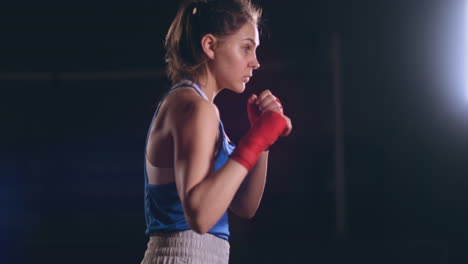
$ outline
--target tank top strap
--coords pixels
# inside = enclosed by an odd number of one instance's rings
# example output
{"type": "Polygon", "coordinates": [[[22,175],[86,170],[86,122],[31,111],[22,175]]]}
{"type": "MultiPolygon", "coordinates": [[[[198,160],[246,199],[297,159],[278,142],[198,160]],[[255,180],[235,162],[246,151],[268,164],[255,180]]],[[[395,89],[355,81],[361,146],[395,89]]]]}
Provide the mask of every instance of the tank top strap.
{"type": "Polygon", "coordinates": [[[188,79],[184,79],[172,87],[166,95],[166,96],[171,93],[177,89],[186,87],[190,87],[194,89],[198,94],[206,100],[208,100],[207,96],[206,96],[201,87],[197,82],[188,79]]]}

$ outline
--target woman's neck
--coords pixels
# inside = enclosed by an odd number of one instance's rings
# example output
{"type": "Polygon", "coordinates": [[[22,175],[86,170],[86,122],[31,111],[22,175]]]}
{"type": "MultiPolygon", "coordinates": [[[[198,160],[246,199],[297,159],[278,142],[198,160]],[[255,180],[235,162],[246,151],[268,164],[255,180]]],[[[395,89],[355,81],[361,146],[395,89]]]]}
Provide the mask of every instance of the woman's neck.
{"type": "Polygon", "coordinates": [[[209,101],[213,103],[214,100],[216,96],[222,89],[217,85],[216,80],[211,74],[207,73],[208,74],[201,75],[194,79],[201,87],[204,93],[207,97],[209,101]]]}

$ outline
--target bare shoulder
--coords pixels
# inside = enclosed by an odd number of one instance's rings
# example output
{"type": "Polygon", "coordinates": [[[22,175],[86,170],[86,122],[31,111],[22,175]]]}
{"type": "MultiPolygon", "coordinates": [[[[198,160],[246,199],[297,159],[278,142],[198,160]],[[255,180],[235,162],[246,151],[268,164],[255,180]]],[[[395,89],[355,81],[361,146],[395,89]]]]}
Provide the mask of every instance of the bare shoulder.
{"type": "Polygon", "coordinates": [[[166,106],[168,111],[168,117],[172,120],[174,125],[179,126],[188,122],[197,122],[208,123],[219,122],[219,113],[216,105],[208,101],[203,98],[195,91],[191,87],[186,89],[179,89],[170,94],[167,98],[166,106]]]}
{"type": "Polygon", "coordinates": [[[176,169],[181,163],[176,161],[184,160],[202,164],[204,159],[207,163],[212,157],[219,132],[219,119],[216,106],[203,98],[194,91],[185,89],[171,93],[170,104],[168,112],[168,118],[172,135],[174,140],[174,155],[177,156],[174,165],[176,169]]]}

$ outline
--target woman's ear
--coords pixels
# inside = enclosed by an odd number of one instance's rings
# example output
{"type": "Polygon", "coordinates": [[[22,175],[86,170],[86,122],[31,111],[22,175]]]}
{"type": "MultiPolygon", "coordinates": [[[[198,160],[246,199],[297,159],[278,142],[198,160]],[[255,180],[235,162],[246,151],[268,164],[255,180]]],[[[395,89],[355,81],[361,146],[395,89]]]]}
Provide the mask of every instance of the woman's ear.
{"type": "Polygon", "coordinates": [[[203,36],[201,40],[201,46],[203,51],[209,59],[213,59],[215,56],[215,51],[217,42],[217,38],[213,35],[211,34],[207,34],[203,36]]]}

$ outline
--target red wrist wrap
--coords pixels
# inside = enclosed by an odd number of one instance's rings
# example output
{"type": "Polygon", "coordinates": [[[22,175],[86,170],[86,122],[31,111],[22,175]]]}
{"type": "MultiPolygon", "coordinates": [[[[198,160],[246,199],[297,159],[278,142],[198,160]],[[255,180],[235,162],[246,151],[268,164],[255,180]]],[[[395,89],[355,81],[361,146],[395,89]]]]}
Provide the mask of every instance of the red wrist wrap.
{"type": "Polygon", "coordinates": [[[249,170],[254,166],[261,152],[271,146],[283,132],[287,128],[287,123],[284,117],[280,113],[273,111],[267,111],[262,114],[253,124],[244,137],[242,137],[235,149],[230,158],[237,161],[249,170]]]}

